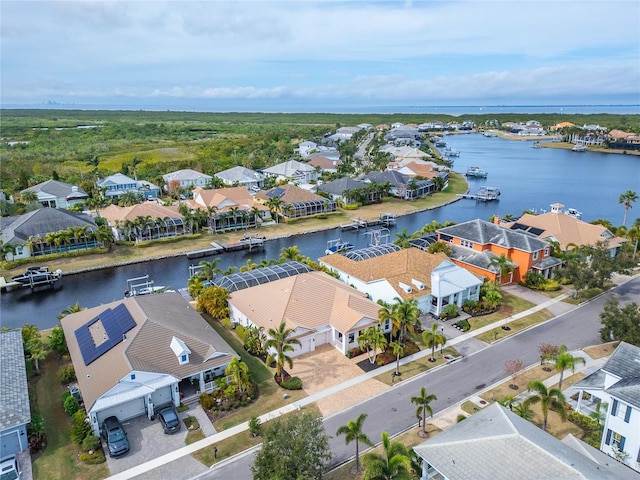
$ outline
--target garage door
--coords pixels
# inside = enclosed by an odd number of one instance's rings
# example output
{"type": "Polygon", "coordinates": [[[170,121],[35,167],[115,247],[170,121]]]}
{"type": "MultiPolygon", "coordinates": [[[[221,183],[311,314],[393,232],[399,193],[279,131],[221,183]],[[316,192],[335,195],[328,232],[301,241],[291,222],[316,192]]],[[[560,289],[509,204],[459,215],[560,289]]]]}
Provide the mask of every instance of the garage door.
{"type": "Polygon", "coordinates": [[[151,398],[152,396],[152,401],[155,408],[165,405],[172,402],[171,393],[171,385],[163,388],[159,389],[152,393],[151,398]]]}
{"type": "Polygon", "coordinates": [[[2,433],[0,436],[0,452],[2,457],[21,451],[20,445],[19,432],[17,431],[12,431],[8,433],[2,433]]]}
{"type": "Polygon", "coordinates": [[[116,416],[120,421],[124,421],[142,415],[146,413],[144,398],[140,396],[140,398],[114,406],[108,408],[97,413],[98,422],[99,424],[106,418],[110,416],[116,416]]]}

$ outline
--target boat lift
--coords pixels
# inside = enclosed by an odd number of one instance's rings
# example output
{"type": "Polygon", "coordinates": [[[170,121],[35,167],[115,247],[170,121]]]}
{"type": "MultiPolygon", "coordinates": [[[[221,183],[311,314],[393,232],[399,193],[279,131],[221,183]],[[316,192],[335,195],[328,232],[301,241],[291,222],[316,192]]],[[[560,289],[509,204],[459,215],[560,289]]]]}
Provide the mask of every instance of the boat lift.
{"type": "Polygon", "coordinates": [[[378,229],[372,230],[365,232],[365,236],[366,235],[370,237],[369,246],[378,246],[382,244],[389,243],[390,237],[390,231],[387,227],[383,227],[378,229]]]}

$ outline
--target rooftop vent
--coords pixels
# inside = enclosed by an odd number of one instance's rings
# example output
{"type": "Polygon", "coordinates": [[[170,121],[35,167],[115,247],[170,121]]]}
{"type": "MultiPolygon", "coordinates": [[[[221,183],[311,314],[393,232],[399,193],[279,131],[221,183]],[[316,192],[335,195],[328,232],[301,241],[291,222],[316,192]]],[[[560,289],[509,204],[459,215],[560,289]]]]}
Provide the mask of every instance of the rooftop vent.
{"type": "Polygon", "coordinates": [[[402,282],[399,282],[398,284],[400,288],[404,291],[409,294],[413,292],[413,288],[409,285],[406,284],[402,282]]]}
{"type": "Polygon", "coordinates": [[[416,279],[413,279],[412,277],[411,282],[412,284],[416,286],[419,290],[425,290],[426,287],[424,283],[416,279]]]}

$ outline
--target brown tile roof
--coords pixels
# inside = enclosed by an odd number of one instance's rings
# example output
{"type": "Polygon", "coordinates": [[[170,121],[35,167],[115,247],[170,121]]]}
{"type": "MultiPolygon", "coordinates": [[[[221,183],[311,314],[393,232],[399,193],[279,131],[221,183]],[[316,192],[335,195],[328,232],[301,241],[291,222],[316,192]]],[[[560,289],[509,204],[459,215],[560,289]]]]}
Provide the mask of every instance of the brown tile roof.
{"type": "Polygon", "coordinates": [[[177,292],[126,298],[64,317],[61,322],[84,400],[89,410],[97,399],[118,383],[121,379],[133,370],[170,374],[181,379],[204,370],[224,364],[236,353],[177,292]],[[120,304],[124,304],[137,325],[126,334],[126,340],[113,347],[89,365],[85,365],[75,334],[76,330],[109,308],[114,308],[120,304]],[[170,346],[171,340],[175,336],[186,343],[191,352],[189,364],[180,365],[170,346]],[[226,354],[209,358],[217,352],[226,354]]]}
{"type": "Polygon", "coordinates": [[[248,210],[255,206],[261,210],[267,210],[263,205],[255,201],[245,186],[234,187],[215,189],[204,189],[200,187],[196,187],[193,191],[193,200],[188,202],[193,208],[200,209],[208,207],[215,207],[218,212],[223,212],[233,207],[239,208],[241,210],[248,210]]]}
{"type": "Polygon", "coordinates": [[[308,162],[308,164],[315,167],[319,167],[324,170],[325,169],[336,169],[342,162],[341,160],[331,159],[326,157],[320,156],[316,156],[308,162]]]}
{"type": "MultiPolygon", "coordinates": [[[[509,228],[515,223],[537,228],[544,231],[537,237],[544,239],[551,237],[555,238],[560,244],[561,249],[566,250],[568,245],[573,244],[579,246],[586,245],[595,246],[598,241],[606,240],[602,235],[609,231],[603,225],[594,225],[575,218],[569,215],[562,213],[547,212],[543,214],[537,215],[525,214],[515,222],[507,224],[509,228]]],[[[608,240],[608,244],[611,248],[619,246],[626,241],[619,237],[613,237],[608,240]]]]}
{"type": "Polygon", "coordinates": [[[267,330],[277,327],[284,320],[289,328],[311,331],[330,325],[344,334],[357,325],[360,327],[377,323],[379,305],[369,299],[362,293],[322,272],[309,272],[234,292],[230,296],[230,303],[255,324],[267,330]],[[365,325],[359,324],[363,320],[365,325]]]}
{"type": "Polygon", "coordinates": [[[327,265],[365,282],[370,282],[386,278],[401,298],[410,298],[421,297],[431,292],[431,272],[444,261],[449,261],[448,257],[443,253],[432,254],[415,248],[409,248],[365,260],[355,261],[338,254],[329,255],[319,258],[319,262],[327,265]],[[399,286],[399,282],[412,286],[412,278],[425,284],[425,290],[414,289],[413,293],[407,293],[399,286]]]}
{"type": "Polygon", "coordinates": [[[129,220],[133,221],[138,217],[144,217],[149,216],[154,219],[167,217],[172,218],[183,218],[179,212],[177,207],[173,206],[161,206],[154,202],[146,202],[126,207],[121,207],[117,205],[110,205],[101,211],[100,213],[111,225],[115,225],[116,220],[121,221],[129,220]]]}
{"type": "MultiPolygon", "coordinates": [[[[280,197],[285,204],[292,204],[300,202],[322,200],[320,201],[328,200],[324,197],[320,196],[294,185],[289,184],[285,184],[277,188],[283,189],[283,193],[280,197]]],[[[265,191],[260,191],[255,196],[256,199],[266,202],[270,198],[268,194],[276,188],[265,191]]]]}
{"type": "Polygon", "coordinates": [[[438,176],[438,172],[434,171],[432,163],[419,163],[414,161],[406,163],[403,167],[404,171],[402,172],[411,176],[411,173],[405,170],[407,169],[413,172],[413,176],[418,176],[431,179],[438,176]]]}

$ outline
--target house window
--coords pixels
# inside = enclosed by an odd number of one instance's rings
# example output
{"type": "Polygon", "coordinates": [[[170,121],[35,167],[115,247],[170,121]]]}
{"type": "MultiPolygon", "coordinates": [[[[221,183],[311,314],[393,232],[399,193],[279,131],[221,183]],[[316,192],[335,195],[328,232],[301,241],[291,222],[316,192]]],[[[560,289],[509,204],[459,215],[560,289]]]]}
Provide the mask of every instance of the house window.
{"type": "Polygon", "coordinates": [[[338,339],[341,340],[342,340],[343,336],[343,334],[339,332],[338,333],[338,339]]]}
{"type": "Polygon", "coordinates": [[[605,443],[611,446],[612,448],[621,452],[624,451],[625,437],[620,434],[608,429],[607,432],[606,439],[605,443]]]}
{"type": "Polygon", "coordinates": [[[388,319],[386,320],[385,321],[384,326],[384,330],[387,331],[390,327],[390,320],[388,319]]]}
{"type": "Polygon", "coordinates": [[[550,252],[550,251],[549,247],[545,247],[544,252],[544,256],[547,257],[549,256],[550,252]]]}
{"type": "Polygon", "coordinates": [[[533,252],[533,257],[532,255],[533,260],[537,260],[539,256],[539,252],[538,251],[534,251],[536,252],[533,252]]]}
{"type": "Polygon", "coordinates": [[[617,400],[613,400],[612,415],[622,419],[627,423],[630,421],[631,409],[628,405],[622,404],[617,400]]]}
{"type": "Polygon", "coordinates": [[[16,255],[22,255],[23,253],[23,247],[21,246],[17,246],[16,249],[16,255]]]}
{"type": "Polygon", "coordinates": [[[473,248],[474,245],[473,242],[466,240],[462,239],[460,243],[461,246],[469,248],[473,248]]]}
{"type": "Polygon", "coordinates": [[[180,359],[181,363],[186,363],[188,360],[188,358],[186,354],[182,354],[180,359]]]}
{"type": "Polygon", "coordinates": [[[136,378],[136,374],[134,373],[133,373],[130,375],[130,379],[133,380],[137,379],[136,378]]]}
{"type": "Polygon", "coordinates": [[[354,333],[350,333],[348,339],[348,343],[353,343],[354,341],[355,335],[354,333]]]}

